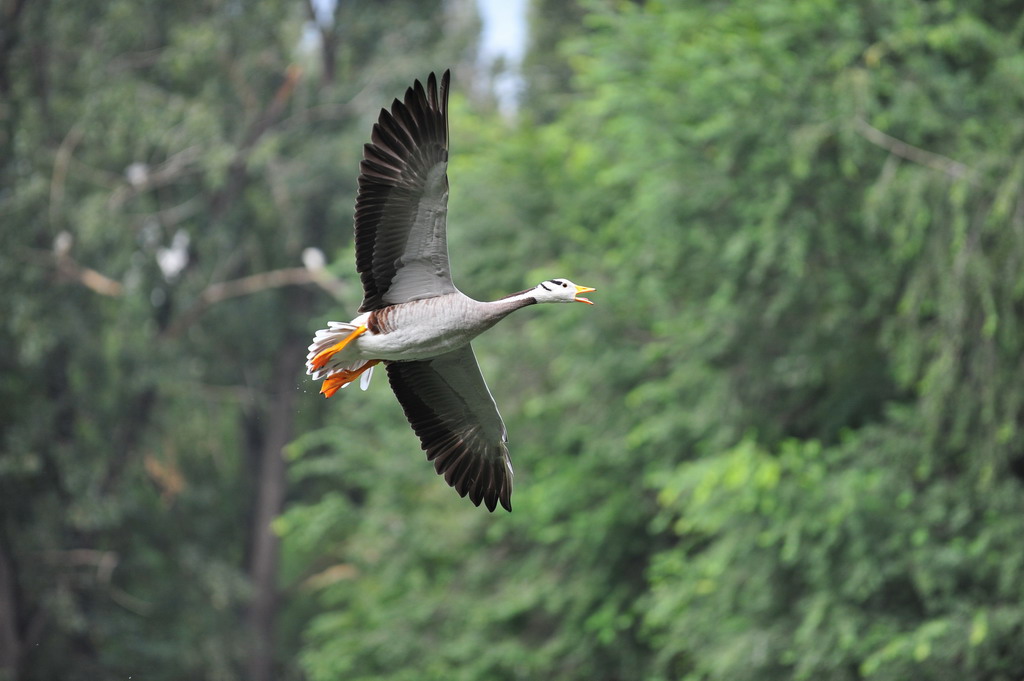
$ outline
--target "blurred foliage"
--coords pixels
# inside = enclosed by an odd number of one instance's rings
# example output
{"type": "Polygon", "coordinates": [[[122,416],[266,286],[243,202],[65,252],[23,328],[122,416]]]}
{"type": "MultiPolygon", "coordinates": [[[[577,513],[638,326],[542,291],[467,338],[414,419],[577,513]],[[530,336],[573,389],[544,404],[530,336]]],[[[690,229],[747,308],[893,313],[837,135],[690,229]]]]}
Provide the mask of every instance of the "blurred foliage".
{"type": "MultiPolygon", "coordinates": [[[[329,612],[313,619],[305,662],[311,678],[789,679],[1018,678],[1024,668],[1016,641],[1022,633],[1021,477],[1022,235],[1022,23],[988,3],[806,3],[589,3],[584,32],[570,22],[561,48],[575,70],[574,94],[549,121],[551,99],[521,113],[521,125],[475,120],[458,108],[453,127],[451,242],[459,281],[473,294],[490,297],[559,274],[599,287],[596,309],[529,311],[478,341],[478,353],[508,421],[519,483],[512,517],[483,518],[434,489],[423,499],[386,501],[396,541],[380,553],[376,506],[367,504],[335,545],[352,572],[321,591],[329,612]]],[[[289,512],[295,527],[317,505],[289,512]]]]}
{"type": "MultiPolygon", "coordinates": [[[[452,26],[444,2],[392,2],[373,8],[339,2],[336,13],[312,23],[306,2],[60,2],[28,3],[6,0],[0,36],[0,288],[0,585],[0,675],[21,679],[248,679],[301,677],[295,653],[302,624],[301,603],[277,616],[281,588],[276,539],[267,526],[288,493],[279,451],[293,435],[325,421],[325,406],[302,375],[305,348],[314,325],[344,305],[310,284],[332,276],[303,269],[303,249],[314,246],[330,254],[350,251],[352,206],[361,145],[378,108],[432,64],[457,66],[472,57],[476,28],[472,21],[452,26]]],[[[360,293],[345,282],[329,286],[350,308],[360,293]]]]}
{"type": "Polygon", "coordinates": [[[772,0],[697,3],[582,0],[534,4],[526,100],[514,121],[468,102],[457,70],[452,101],[450,241],[456,280],[468,294],[489,299],[558,275],[598,288],[595,306],[531,309],[511,316],[475,345],[509,429],[517,480],[513,514],[488,514],[460,499],[435,476],[384,381],[324,403],[300,374],[304,338],[327,318],[346,318],[356,305],[349,227],[357,161],[374,113],[415,78],[460,58],[473,42],[462,32],[442,38],[441,3],[340,3],[348,30],[323,33],[337,40],[333,80],[300,45],[306,19],[303,4],[259,3],[244,13],[210,4],[46,3],[24,11],[15,56],[34,67],[16,75],[3,129],[16,131],[0,164],[0,279],[4,288],[0,393],[0,547],[15,569],[18,631],[40,647],[25,653],[19,678],[102,678],[149,672],[152,678],[240,678],[253,646],[240,615],[258,587],[247,572],[259,464],[253,460],[276,414],[292,414],[287,507],[272,525],[281,538],[277,659],[281,679],[871,679],[1021,679],[1024,670],[1024,242],[1024,13],[1016,2],[772,0]],[[297,265],[305,246],[323,248],[346,287],[338,304],[311,287],[274,289],[218,304],[184,326],[191,305],[211,283],[297,265]],[[118,296],[99,294],[59,262],[60,249],[124,287],[118,296]],[[247,145],[294,63],[306,70],[278,116],[247,145]],[[181,229],[189,235],[189,265],[170,279],[157,264],[181,229]],[[173,181],[140,188],[130,181],[135,170],[178,172],[173,181]],[[280,399],[280,372],[293,396],[280,399]]]}
{"type": "Polygon", "coordinates": [[[519,69],[523,80],[523,91],[520,97],[521,112],[535,120],[548,123],[555,119],[573,95],[573,71],[566,46],[585,31],[584,19],[587,10],[579,0],[530,0],[528,12],[528,46],[519,69]]]}

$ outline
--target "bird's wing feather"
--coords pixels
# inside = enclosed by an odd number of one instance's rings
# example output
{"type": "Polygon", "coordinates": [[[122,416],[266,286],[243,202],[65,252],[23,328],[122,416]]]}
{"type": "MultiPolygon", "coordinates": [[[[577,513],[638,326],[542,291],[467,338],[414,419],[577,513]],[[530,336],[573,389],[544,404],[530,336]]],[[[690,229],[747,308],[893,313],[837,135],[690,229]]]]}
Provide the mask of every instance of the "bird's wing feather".
{"type": "Polygon", "coordinates": [[[364,298],[360,310],[365,312],[394,304],[451,293],[456,290],[451,280],[446,238],[448,137],[447,106],[450,74],[445,70],[439,88],[435,74],[430,75],[425,89],[418,80],[406,92],[404,101],[394,100],[390,111],[383,109],[372,133],[371,142],[365,145],[360,170],[355,215],[356,264],[364,289],[364,298]]]}
{"type": "Polygon", "coordinates": [[[424,449],[436,470],[462,496],[468,496],[476,506],[483,502],[492,512],[498,503],[510,511],[513,474],[506,444],[506,431],[498,410],[480,371],[470,344],[457,349],[428,360],[388,363],[387,368],[390,383],[424,449]]]}

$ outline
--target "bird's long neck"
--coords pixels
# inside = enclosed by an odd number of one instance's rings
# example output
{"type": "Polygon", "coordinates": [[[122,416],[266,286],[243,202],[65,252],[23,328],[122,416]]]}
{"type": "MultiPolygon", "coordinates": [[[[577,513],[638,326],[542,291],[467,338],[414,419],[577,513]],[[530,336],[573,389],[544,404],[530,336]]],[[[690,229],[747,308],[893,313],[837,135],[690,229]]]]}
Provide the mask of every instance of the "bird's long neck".
{"type": "Polygon", "coordinates": [[[509,295],[497,300],[484,303],[489,313],[495,317],[495,321],[499,320],[516,310],[526,306],[536,304],[537,300],[532,294],[532,289],[528,289],[523,291],[509,295]]]}

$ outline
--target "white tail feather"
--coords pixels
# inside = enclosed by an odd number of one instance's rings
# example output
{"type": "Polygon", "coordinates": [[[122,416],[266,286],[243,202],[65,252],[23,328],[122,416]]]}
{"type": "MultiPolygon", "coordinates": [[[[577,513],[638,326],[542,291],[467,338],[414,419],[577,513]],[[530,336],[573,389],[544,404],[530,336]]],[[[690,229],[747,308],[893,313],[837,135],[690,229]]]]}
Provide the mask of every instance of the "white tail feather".
{"type": "Polygon", "coordinates": [[[372,366],[364,372],[360,377],[360,389],[365,392],[369,387],[372,376],[374,370],[374,366],[372,366]]]}
{"type": "Polygon", "coordinates": [[[313,380],[321,380],[336,372],[343,370],[356,370],[366,364],[365,360],[347,361],[335,354],[322,368],[316,369],[312,364],[312,360],[322,351],[340,342],[357,329],[357,325],[345,322],[328,322],[328,328],[318,330],[315,334],[312,342],[308,349],[306,366],[308,374],[312,376],[313,380]]]}

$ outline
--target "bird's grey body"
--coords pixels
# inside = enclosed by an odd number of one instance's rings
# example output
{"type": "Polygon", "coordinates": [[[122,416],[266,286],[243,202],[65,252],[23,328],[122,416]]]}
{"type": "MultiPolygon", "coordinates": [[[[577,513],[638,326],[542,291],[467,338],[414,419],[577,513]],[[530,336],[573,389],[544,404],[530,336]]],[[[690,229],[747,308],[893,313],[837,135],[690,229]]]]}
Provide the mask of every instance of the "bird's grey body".
{"type": "Polygon", "coordinates": [[[332,358],[325,368],[350,364],[358,360],[406,361],[428,359],[449,352],[465,345],[515,310],[534,302],[532,298],[503,299],[491,302],[478,301],[458,292],[436,297],[422,299],[385,307],[362,314],[348,323],[352,328],[364,325],[368,328],[332,358]]]}

